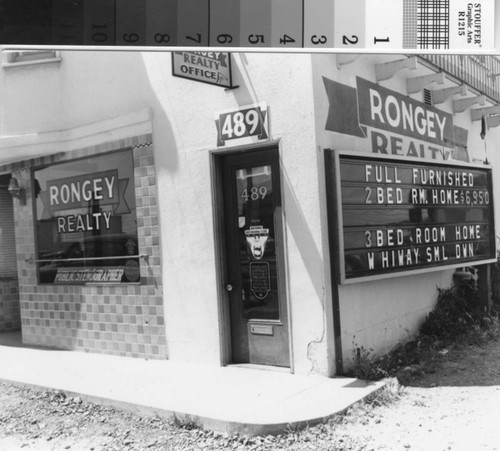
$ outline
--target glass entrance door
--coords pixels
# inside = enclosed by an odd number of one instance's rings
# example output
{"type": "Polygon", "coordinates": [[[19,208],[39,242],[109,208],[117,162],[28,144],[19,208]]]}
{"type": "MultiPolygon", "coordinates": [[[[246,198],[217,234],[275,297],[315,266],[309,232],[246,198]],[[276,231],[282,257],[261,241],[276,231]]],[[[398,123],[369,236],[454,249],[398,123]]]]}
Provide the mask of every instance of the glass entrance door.
{"type": "Polygon", "coordinates": [[[281,366],[290,366],[286,301],[284,294],[283,247],[278,149],[270,149],[235,154],[222,157],[223,199],[225,230],[226,252],[224,265],[226,269],[225,284],[229,300],[232,358],[233,363],[250,363],[281,366]]]}

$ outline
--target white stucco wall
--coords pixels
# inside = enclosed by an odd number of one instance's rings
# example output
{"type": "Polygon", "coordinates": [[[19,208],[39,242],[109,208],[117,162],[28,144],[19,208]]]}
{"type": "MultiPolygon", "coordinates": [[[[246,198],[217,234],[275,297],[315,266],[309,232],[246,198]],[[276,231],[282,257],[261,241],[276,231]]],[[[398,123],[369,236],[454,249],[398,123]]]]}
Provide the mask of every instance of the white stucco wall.
{"type": "MultiPolygon", "coordinates": [[[[318,171],[318,160],[322,160],[322,154],[316,143],[311,61],[309,55],[250,54],[233,56],[234,84],[240,88],[230,90],[173,77],[170,53],[62,52],[62,62],[46,65],[5,68],[0,87],[3,97],[3,110],[9,112],[1,116],[2,137],[8,144],[22,150],[22,157],[50,151],[50,146],[36,146],[45,135],[58,136],[85,124],[89,130],[97,129],[111,119],[118,118],[143,109],[151,109],[158,186],[168,358],[217,364],[222,361],[216,272],[209,151],[216,148],[215,112],[264,101],[268,104],[271,140],[279,142],[281,158],[287,270],[287,286],[292,332],[291,341],[294,370],[299,373],[333,374],[332,316],[328,295],[329,274],[322,230],[324,225],[319,198],[323,173],[318,171]],[[31,133],[30,147],[18,145],[31,133]]],[[[105,130],[98,138],[106,139],[105,130]]],[[[65,148],[60,142],[57,151],[65,148]]]]}
{"type": "MultiPolygon", "coordinates": [[[[86,131],[100,131],[96,139],[107,140],[106,127],[119,127],[119,123],[134,122],[134,112],[149,110],[151,114],[158,185],[168,358],[219,364],[222,358],[218,301],[210,171],[210,151],[216,148],[215,113],[259,102],[268,102],[271,138],[279,142],[281,159],[288,290],[294,370],[298,373],[334,374],[335,365],[332,303],[323,152],[327,148],[370,152],[369,141],[324,130],[329,104],[322,76],[354,87],[356,75],[375,82],[374,64],[398,58],[394,56],[361,55],[354,62],[338,67],[335,55],[267,54],[234,55],[233,67],[235,91],[172,77],[170,54],[159,52],[62,52],[62,62],[46,65],[4,68],[0,81],[0,128],[2,139],[23,158],[45,152],[64,150],[65,138],[69,147],[76,142],[69,131],[85,126],[86,131]],[[58,147],[51,147],[48,137],[59,137],[58,147]],[[31,145],[21,145],[27,139],[31,145]]],[[[343,358],[349,360],[358,346],[381,354],[413,334],[436,300],[437,288],[451,285],[452,270],[437,270],[428,273],[339,286],[343,358]]],[[[471,124],[466,113],[453,116],[455,124],[469,129],[469,151],[474,158],[483,159],[484,142],[479,138],[479,123],[471,124]]],[[[488,135],[488,157],[493,162],[495,180],[500,162],[495,148],[500,132],[493,128],[488,135]]],[[[380,85],[405,94],[407,73],[403,71],[380,85]]],[[[438,107],[451,113],[451,99],[438,107]]],[[[14,158],[0,150],[0,163],[14,158]]],[[[495,183],[495,193],[498,204],[500,184],[495,183]]],[[[144,114],[138,114],[139,121],[146,121],[144,114]]],[[[119,134],[115,129],[109,136],[119,134]]]]}
{"type": "MultiPolygon", "coordinates": [[[[387,352],[400,342],[406,341],[413,336],[428,313],[434,306],[437,299],[437,287],[445,288],[451,285],[453,270],[437,270],[417,275],[407,275],[384,279],[339,286],[342,349],[345,365],[348,367],[358,348],[363,348],[373,356],[387,352]]],[[[375,82],[375,64],[405,58],[397,55],[359,55],[346,64],[338,65],[336,55],[323,55],[313,58],[314,88],[317,133],[319,138],[319,147],[327,149],[351,150],[368,153],[372,152],[370,140],[341,134],[325,130],[329,105],[322,76],[352,87],[356,87],[356,76],[375,82]]],[[[479,136],[480,132],[480,124],[476,122],[472,124],[470,120],[470,109],[464,113],[454,114],[453,123],[469,130],[468,147],[471,158],[484,159],[484,143],[479,136]]],[[[390,79],[379,83],[380,85],[406,95],[406,78],[417,75],[404,69],[390,79]]],[[[497,153],[494,149],[498,140],[498,132],[493,129],[488,134],[489,157],[495,167],[499,167],[497,153]]],[[[437,107],[452,114],[452,98],[437,107]]],[[[410,95],[414,100],[422,101],[422,93],[410,95]]],[[[498,186],[494,186],[498,206],[498,186]]],[[[429,87],[436,90],[440,86],[434,85],[429,87]]]]}
{"type": "Polygon", "coordinates": [[[216,148],[216,137],[214,120],[216,112],[259,102],[266,102],[269,109],[270,133],[271,140],[280,140],[283,200],[286,230],[286,249],[288,293],[292,331],[293,362],[295,371],[301,373],[312,371],[327,374],[331,371],[327,357],[327,340],[328,334],[324,310],[326,305],[318,196],[318,187],[310,60],[307,55],[234,55],[234,83],[240,88],[226,92],[219,88],[170,77],[169,61],[162,60],[158,54],[146,54],[144,58],[152,87],[162,108],[172,124],[172,136],[164,137],[162,131],[155,128],[155,135],[163,142],[169,143],[167,152],[158,154],[158,167],[165,172],[159,181],[160,197],[169,216],[168,222],[162,217],[165,258],[165,280],[171,277],[169,268],[175,268],[175,283],[170,286],[166,282],[167,328],[172,358],[185,358],[189,356],[197,360],[218,351],[217,304],[214,251],[209,170],[209,150],[216,148]],[[173,154],[177,148],[177,170],[172,170],[173,154]],[[200,341],[200,331],[207,337],[213,337],[212,343],[200,341]],[[205,314],[200,315],[199,304],[202,299],[206,307],[205,314]],[[183,318],[198,318],[197,324],[189,325],[183,318]]]}

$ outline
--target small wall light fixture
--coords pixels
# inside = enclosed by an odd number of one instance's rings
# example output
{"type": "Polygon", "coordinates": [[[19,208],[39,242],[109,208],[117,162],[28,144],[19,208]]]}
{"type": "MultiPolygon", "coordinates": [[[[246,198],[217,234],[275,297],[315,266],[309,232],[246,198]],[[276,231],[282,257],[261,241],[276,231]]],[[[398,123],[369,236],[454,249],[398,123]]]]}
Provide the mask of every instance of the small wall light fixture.
{"type": "Polygon", "coordinates": [[[12,177],[9,183],[8,190],[12,197],[18,199],[21,205],[25,205],[26,203],[26,196],[25,189],[20,187],[18,180],[14,177],[12,177]]]}

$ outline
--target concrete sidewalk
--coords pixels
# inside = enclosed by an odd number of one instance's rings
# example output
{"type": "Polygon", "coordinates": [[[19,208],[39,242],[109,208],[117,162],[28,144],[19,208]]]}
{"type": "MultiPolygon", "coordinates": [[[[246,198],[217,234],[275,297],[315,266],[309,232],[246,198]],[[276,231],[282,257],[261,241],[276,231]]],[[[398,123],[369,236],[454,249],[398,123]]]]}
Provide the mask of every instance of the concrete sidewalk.
{"type": "Polygon", "coordinates": [[[20,333],[0,333],[0,380],[63,391],[73,396],[77,394],[86,400],[168,418],[175,414],[179,418],[189,419],[206,428],[221,431],[251,435],[281,432],[289,426],[300,427],[317,422],[344,410],[354,403],[373,393],[384,385],[380,382],[372,383],[350,378],[328,378],[320,376],[305,376],[293,375],[286,371],[244,366],[216,367],[167,361],[136,359],[107,355],[45,349],[23,346],[21,342],[20,333]]]}

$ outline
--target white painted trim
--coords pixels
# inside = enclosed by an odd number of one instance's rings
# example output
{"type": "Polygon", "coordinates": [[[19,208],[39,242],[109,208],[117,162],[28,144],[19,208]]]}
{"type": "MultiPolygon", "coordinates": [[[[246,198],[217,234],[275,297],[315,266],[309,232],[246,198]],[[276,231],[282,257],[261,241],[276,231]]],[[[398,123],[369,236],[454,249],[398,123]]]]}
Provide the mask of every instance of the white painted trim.
{"type": "Polygon", "coordinates": [[[55,63],[59,63],[63,60],[59,57],[55,57],[53,58],[47,58],[36,60],[27,61],[11,62],[2,62],[2,67],[7,68],[25,66],[30,66],[44,64],[55,63]]]}
{"type": "Polygon", "coordinates": [[[85,125],[71,129],[13,136],[0,137],[0,164],[6,164],[40,156],[63,152],[68,152],[92,146],[153,133],[152,132],[152,115],[150,109],[145,109],[117,117],[85,125]]]}
{"type": "Polygon", "coordinates": [[[27,66],[51,63],[60,63],[62,60],[60,51],[53,50],[49,49],[44,50],[37,50],[38,52],[42,51],[46,53],[51,53],[54,55],[49,57],[42,55],[34,55],[34,59],[30,59],[27,54],[23,57],[22,55],[16,57],[15,54],[18,53],[25,53],[29,54],[37,51],[35,50],[30,50],[18,52],[10,51],[2,51],[2,67],[7,68],[22,66],[27,66]]]}

